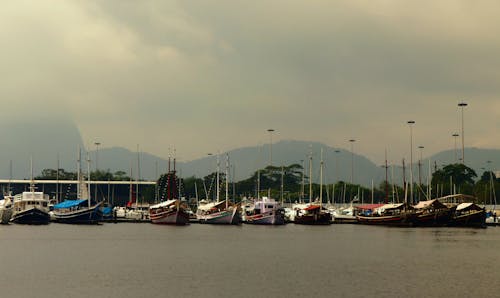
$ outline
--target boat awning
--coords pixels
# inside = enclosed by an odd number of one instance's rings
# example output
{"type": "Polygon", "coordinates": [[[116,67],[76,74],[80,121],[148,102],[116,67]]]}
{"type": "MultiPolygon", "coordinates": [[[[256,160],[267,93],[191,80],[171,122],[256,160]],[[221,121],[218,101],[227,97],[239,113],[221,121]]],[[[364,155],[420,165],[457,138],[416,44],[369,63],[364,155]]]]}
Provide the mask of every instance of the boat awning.
{"type": "Polygon", "coordinates": [[[321,208],[320,207],[319,205],[311,205],[309,206],[303,210],[309,211],[317,209],[321,208]]]}
{"type": "Polygon", "coordinates": [[[55,205],[54,204],[54,209],[61,209],[74,207],[79,205],[82,203],[88,201],[86,200],[66,200],[62,202],[55,205]]]}
{"type": "Polygon", "coordinates": [[[368,204],[364,205],[356,206],[357,209],[368,210],[370,210],[378,208],[384,205],[385,204],[368,204]]]}
{"type": "Polygon", "coordinates": [[[456,209],[457,211],[464,210],[479,210],[483,209],[479,206],[473,203],[462,203],[458,205],[456,209]]]}
{"type": "Polygon", "coordinates": [[[171,205],[176,202],[175,198],[174,200],[168,200],[154,205],[150,206],[150,209],[166,207],[171,205]]]}
{"type": "Polygon", "coordinates": [[[421,201],[416,205],[413,207],[416,209],[423,209],[431,207],[431,206],[437,209],[440,209],[447,208],[446,205],[445,205],[438,200],[436,199],[432,199],[434,200],[421,201]]]}

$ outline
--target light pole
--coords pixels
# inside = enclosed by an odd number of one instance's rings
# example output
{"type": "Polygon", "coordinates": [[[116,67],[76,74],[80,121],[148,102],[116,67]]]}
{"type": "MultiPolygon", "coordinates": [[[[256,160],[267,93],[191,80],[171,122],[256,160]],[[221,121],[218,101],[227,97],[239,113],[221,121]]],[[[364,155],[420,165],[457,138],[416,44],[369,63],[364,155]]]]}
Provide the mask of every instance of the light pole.
{"type": "Polygon", "coordinates": [[[353,145],[356,140],[354,139],[350,139],[349,142],[350,142],[351,156],[351,176],[350,183],[353,184],[354,180],[354,155],[353,151],[354,149],[354,145],[353,145]]]}
{"type": "Polygon", "coordinates": [[[454,159],[455,163],[458,163],[457,150],[457,138],[459,135],[458,133],[455,133],[451,135],[454,137],[454,159]]]}
{"type": "Polygon", "coordinates": [[[465,164],[464,151],[464,106],[465,108],[468,104],[464,102],[462,102],[457,105],[460,107],[461,107],[461,127],[462,145],[462,164],[465,164]]]}
{"type": "Polygon", "coordinates": [[[272,129],[268,129],[267,131],[269,132],[270,140],[270,160],[269,165],[272,166],[272,133],[276,130],[272,129]]]}
{"type": "Polygon", "coordinates": [[[413,145],[412,128],[416,121],[410,120],[406,122],[409,126],[410,130],[410,164],[409,169],[410,167],[410,198],[412,205],[413,203],[413,145]]]}

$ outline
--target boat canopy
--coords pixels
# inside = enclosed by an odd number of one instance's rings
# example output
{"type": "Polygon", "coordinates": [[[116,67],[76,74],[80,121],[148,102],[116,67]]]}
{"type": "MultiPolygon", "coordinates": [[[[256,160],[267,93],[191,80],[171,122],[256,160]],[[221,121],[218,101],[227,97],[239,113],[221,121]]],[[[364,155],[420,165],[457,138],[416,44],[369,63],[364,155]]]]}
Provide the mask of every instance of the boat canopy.
{"type": "Polygon", "coordinates": [[[391,203],[393,204],[385,204],[379,207],[381,209],[387,210],[388,209],[397,209],[401,208],[404,204],[405,203],[399,203],[395,204],[391,203]]]}
{"type": "Polygon", "coordinates": [[[384,204],[368,204],[364,205],[356,206],[357,209],[366,210],[371,210],[384,206],[384,204]]]}
{"type": "Polygon", "coordinates": [[[303,210],[309,211],[317,209],[321,208],[320,207],[319,205],[311,205],[309,206],[303,210]]]}
{"type": "Polygon", "coordinates": [[[218,202],[213,202],[202,205],[201,204],[198,208],[199,210],[203,210],[205,211],[209,210],[213,208],[217,208],[219,206],[226,203],[224,202],[226,201],[220,201],[218,202]]]}
{"type": "Polygon", "coordinates": [[[483,209],[479,206],[473,203],[462,203],[458,205],[456,209],[457,211],[466,210],[481,210],[483,209]]]}
{"type": "Polygon", "coordinates": [[[436,199],[432,199],[434,200],[421,201],[416,205],[413,207],[416,209],[426,209],[432,207],[436,209],[444,209],[448,207],[442,203],[438,200],[436,199]]]}
{"type": "Polygon", "coordinates": [[[177,201],[178,200],[172,199],[174,200],[168,200],[151,206],[148,208],[153,209],[158,208],[167,207],[171,205],[177,201]]]}
{"type": "Polygon", "coordinates": [[[54,209],[62,209],[74,207],[79,205],[82,203],[88,201],[86,200],[66,200],[62,202],[55,205],[54,204],[54,209]]]}

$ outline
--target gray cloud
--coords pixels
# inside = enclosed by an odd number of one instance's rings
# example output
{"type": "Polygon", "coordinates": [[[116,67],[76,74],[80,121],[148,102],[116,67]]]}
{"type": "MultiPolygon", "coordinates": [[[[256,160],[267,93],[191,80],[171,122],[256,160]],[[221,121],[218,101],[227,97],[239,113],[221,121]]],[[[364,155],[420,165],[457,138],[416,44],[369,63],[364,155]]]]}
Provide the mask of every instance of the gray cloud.
{"type": "Polygon", "coordinates": [[[98,138],[106,146],[120,145],[134,150],[137,143],[146,151],[166,157],[169,147],[175,146],[183,159],[192,159],[214,151],[268,142],[267,127],[276,128],[275,139],[298,139],[323,141],[334,146],[348,148],[348,139],[357,138],[356,151],[380,162],[387,147],[393,161],[409,156],[408,119],[418,121],[414,128],[415,144],[423,144],[429,154],[454,146],[451,134],[458,129],[458,102],[463,99],[471,103],[466,112],[467,146],[500,147],[497,126],[500,107],[496,100],[500,84],[499,58],[500,38],[495,31],[500,22],[494,15],[500,5],[493,1],[420,1],[416,2],[400,1],[128,1],[105,1],[56,1],[52,6],[43,1],[13,1],[4,3],[0,15],[0,38],[4,45],[0,56],[2,84],[0,95],[2,103],[16,105],[10,117],[17,117],[16,111],[36,110],[34,114],[75,119],[88,145],[98,138]]]}

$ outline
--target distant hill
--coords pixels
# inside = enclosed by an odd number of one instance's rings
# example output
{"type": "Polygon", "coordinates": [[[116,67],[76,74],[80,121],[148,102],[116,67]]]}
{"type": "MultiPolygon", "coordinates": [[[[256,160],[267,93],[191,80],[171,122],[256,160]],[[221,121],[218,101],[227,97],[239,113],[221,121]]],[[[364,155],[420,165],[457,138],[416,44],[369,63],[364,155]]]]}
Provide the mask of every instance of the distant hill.
{"type": "MultiPolygon", "coordinates": [[[[0,154],[0,178],[9,179],[9,164],[12,159],[13,167],[13,178],[28,178],[30,173],[29,158],[33,155],[35,176],[46,168],[56,168],[58,154],[61,167],[68,171],[76,171],[77,146],[84,146],[78,129],[75,124],[69,121],[54,120],[39,122],[23,119],[23,122],[9,122],[0,124],[0,135],[3,139],[0,154]]],[[[338,180],[351,181],[351,152],[341,148],[334,148],[318,142],[296,141],[288,140],[278,142],[272,145],[272,162],[274,166],[304,163],[308,176],[308,156],[311,149],[313,157],[313,179],[318,182],[319,176],[320,152],[323,148],[325,162],[324,181],[330,183],[338,180]]],[[[112,172],[123,171],[129,175],[132,168],[132,177],[137,177],[138,161],[139,156],[141,178],[150,180],[167,171],[167,160],[144,152],[137,153],[120,147],[99,148],[99,169],[104,170],[108,169],[112,172]]],[[[270,161],[269,143],[262,146],[244,147],[228,151],[230,162],[234,167],[236,180],[248,178],[253,172],[268,165],[270,161]]],[[[371,187],[372,179],[376,186],[386,178],[384,168],[361,155],[354,153],[354,182],[371,187]]],[[[465,155],[466,164],[475,169],[479,176],[489,167],[494,170],[500,168],[500,150],[492,149],[466,148],[465,155]]],[[[212,155],[189,161],[177,162],[177,168],[181,177],[193,176],[202,177],[216,170],[216,156],[212,155]]],[[[453,162],[455,158],[455,151],[447,150],[431,156],[432,168],[453,162]]],[[[389,181],[394,177],[395,183],[402,184],[402,174],[400,163],[389,169],[389,181]]],[[[428,158],[423,163],[421,174],[424,183],[428,172],[428,158]]],[[[225,151],[219,154],[221,172],[225,169],[225,151]]],[[[90,151],[93,169],[95,169],[95,151],[90,151]]],[[[414,172],[414,180],[418,182],[418,171],[415,165],[414,172]]]]}

